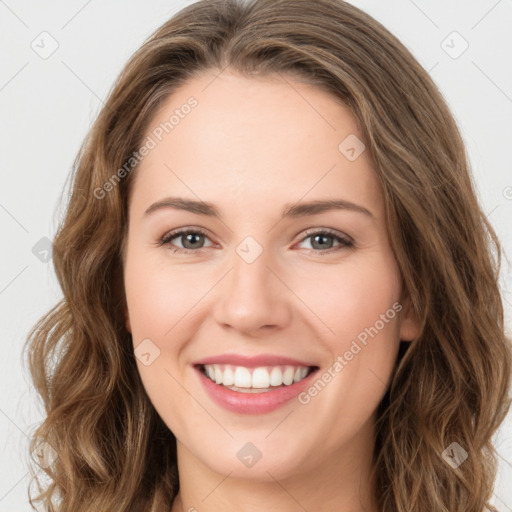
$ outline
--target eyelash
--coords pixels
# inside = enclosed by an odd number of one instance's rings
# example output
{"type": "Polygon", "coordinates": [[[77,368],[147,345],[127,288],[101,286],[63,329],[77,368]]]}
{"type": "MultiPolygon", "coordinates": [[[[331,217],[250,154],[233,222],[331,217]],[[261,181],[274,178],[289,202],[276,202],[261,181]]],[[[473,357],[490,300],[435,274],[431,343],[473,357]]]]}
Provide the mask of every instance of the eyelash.
{"type": "MultiPolygon", "coordinates": [[[[327,228],[321,230],[313,229],[306,230],[305,235],[299,242],[300,243],[304,241],[308,238],[314,235],[326,235],[332,237],[341,244],[339,246],[325,250],[307,249],[321,255],[330,254],[344,248],[353,248],[354,244],[352,240],[340,236],[337,231],[327,228]]],[[[207,233],[200,228],[196,228],[192,229],[188,228],[179,229],[166,234],[160,239],[159,246],[170,245],[172,240],[181,236],[188,234],[200,234],[208,237],[207,233]]],[[[186,254],[199,253],[207,247],[203,247],[198,249],[186,249],[177,247],[173,249],[172,253],[179,253],[186,254]]]]}

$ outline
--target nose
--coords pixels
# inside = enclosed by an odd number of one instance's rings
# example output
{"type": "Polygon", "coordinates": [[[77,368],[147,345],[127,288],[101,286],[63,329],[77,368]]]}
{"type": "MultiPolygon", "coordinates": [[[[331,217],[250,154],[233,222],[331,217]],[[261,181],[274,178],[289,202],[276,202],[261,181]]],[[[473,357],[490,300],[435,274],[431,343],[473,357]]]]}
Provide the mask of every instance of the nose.
{"type": "Polygon", "coordinates": [[[257,333],[263,329],[277,329],[286,327],[291,317],[291,298],[293,294],[283,281],[283,277],[275,270],[276,266],[268,251],[264,250],[256,260],[250,263],[245,260],[235,252],[232,259],[232,268],[222,281],[217,288],[217,294],[214,315],[215,320],[225,328],[229,327],[247,335],[257,333]]]}

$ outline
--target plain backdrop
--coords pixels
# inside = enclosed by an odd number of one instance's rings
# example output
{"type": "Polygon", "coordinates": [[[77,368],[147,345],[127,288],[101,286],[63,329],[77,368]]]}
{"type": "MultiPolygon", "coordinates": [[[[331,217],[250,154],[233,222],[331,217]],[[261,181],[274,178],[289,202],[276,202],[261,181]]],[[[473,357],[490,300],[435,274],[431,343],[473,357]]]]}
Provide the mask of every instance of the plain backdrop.
{"type": "MultiPolygon", "coordinates": [[[[21,352],[29,327],[61,297],[47,248],[56,231],[63,210],[60,201],[76,153],[121,67],[148,36],[174,13],[193,2],[169,0],[147,0],[143,2],[112,0],[34,1],[0,0],[0,234],[3,248],[0,252],[0,512],[30,511],[27,495],[29,479],[27,468],[28,434],[43,417],[43,409],[33,389],[21,352]]],[[[449,104],[465,139],[481,204],[499,236],[509,260],[512,253],[512,151],[512,30],[512,0],[494,0],[352,0],[353,4],[372,15],[394,33],[412,52],[438,85],[449,104]]],[[[502,511],[512,511],[512,480],[512,422],[510,416],[495,438],[500,464],[493,502],[502,511]]],[[[502,266],[501,280],[508,333],[511,334],[511,264],[506,258],[502,266]]]]}

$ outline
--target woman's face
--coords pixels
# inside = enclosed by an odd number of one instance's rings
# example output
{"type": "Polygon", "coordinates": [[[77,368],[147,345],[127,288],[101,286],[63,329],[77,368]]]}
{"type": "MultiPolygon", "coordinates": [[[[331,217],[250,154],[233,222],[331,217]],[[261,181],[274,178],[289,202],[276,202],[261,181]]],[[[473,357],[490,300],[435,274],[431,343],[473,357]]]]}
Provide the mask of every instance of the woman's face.
{"type": "Polygon", "coordinates": [[[164,103],[146,132],[144,156],[134,180],[129,209],[129,226],[124,272],[127,307],[127,328],[132,334],[138,369],[149,398],[178,441],[178,456],[221,474],[263,480],[284,478],[325,465],[354,464],[371,453],[375,411],[388,386],[400,341],[417,336],[416,326],[401,301],[401,280],[386,232],[382,195],[354,116],[332,96],[312,86],[277,77],[251,79],[226,71],[220,74],[206,73],[184,85],[164,103]],[[179,235],[170,233],[178,229],[191,232],[179,235]]]}

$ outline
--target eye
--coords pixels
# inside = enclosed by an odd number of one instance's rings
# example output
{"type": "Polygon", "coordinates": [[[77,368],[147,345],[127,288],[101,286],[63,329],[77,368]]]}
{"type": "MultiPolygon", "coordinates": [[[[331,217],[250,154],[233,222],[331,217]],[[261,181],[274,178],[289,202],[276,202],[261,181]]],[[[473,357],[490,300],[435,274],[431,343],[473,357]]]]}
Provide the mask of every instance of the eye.
{"type": "MultiPolygon", "coordinates": [[[[205,239],[209,240],[206,232],[199,228],[184,228],[175,230],[163,236],[159,243],[161,246],[166,245],[170,246],[174,253],[192,254],[200,251],[209,246],[204,246],[205,239]],[[172,241],[176,239],[181,239],[181,246],[176,246],[172,241]]],[[[306,232],[307,236],[302,239],[301,243],[308,239],[312,240],[310,250],[316,253],[331,253],[346,248],[350,248],[354,247],[353,241],[347,237],[341,236],[337,231],[329,229],[316,230],[312,229],[306,232]],[[333,242],[328,239],[338,242],[338,246],[333,247],[333,242]]]]}
{"type": "Polygon", "coordinates": [[[340,250],[344,248],[350,248],[354,247],[353,241],[347,237],[342,236],[336,231],[329,229],[324,229],[320,230],[309,230],[306,232],[307,236],[302,239],[301,243],[311,238],[311,250],[318,253],[331,253],[334,251],[340,250]],[[333,243],[328,241],[329,239],[337,241],[339,245],[336,247],[332,247],[333,243]]]}
{"type": "Polygon", "coordinates": [[[204,248],[202,244],[205,238],[208,238],[206,233],[202,230],[198,228],[192,229],[189,228],[185,229],[181,229],[173,231],[165,235],[160,241],[160,245],[166,245],[173,246],[172,240],[177,239],[182,239],[182,246],[173,248],[174,253],[178,252],[187,254],[199,251],[204,248]]]}

